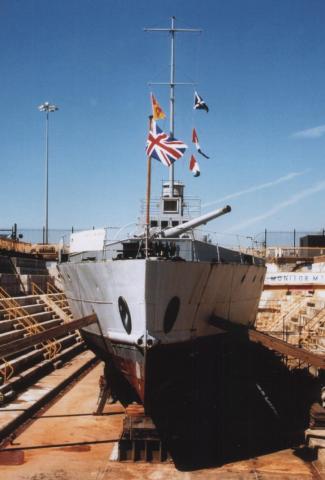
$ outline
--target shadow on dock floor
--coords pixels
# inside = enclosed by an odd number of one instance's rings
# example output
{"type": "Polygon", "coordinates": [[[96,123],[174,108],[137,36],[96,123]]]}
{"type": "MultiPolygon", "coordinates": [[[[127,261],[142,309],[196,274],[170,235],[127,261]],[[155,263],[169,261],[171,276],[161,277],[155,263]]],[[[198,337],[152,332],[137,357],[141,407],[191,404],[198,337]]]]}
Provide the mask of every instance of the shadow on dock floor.
{"type": "Polygon", "coordinates": [[[309,409],[319,392],[319,381],[313,377],[305,370],[289,371],[278,356],[263,347],[244,339],[234,339],[229,334],[206,339],[193,346],[178,345],[177,348],[171,348],[162,366],[159,349],[150,351],[151,358],[148,384],[152,386],[149,394],[151,409],[150,413],[162,437],[165,441],[177,468],[184,471],[215,466],[299,445],[304,440],[303,433],[308,424],[309,409]]]}

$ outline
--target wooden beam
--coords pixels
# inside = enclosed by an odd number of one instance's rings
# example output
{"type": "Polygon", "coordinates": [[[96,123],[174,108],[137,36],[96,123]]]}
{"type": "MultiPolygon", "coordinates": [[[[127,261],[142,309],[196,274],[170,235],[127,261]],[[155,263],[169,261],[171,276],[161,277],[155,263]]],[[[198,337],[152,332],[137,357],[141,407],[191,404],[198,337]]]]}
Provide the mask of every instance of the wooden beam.
{"type": "Polygon", "coordinates": [[[321,369],[325,369],[325,355],[313,353],[297,346],[295,346],[275,337],[241,325],[235,324],[223,319],[216,317],[212,317],[209,322],[212,325],[226,332],[240,337],[244,339],[247,338],[252,341],[283,355],[290,356],[303,362],[321,369]]]}
{"type": "Polygon", "coordinates": [[[248,331],[248,336],[250,340],[259,343],[268,348],[276,351],[284,355],[293,357],[303,362],[321,369],[325,369],[325,355],[321,354],[316,354],[288,343],[282,340],[260,332],[250,329],[248,331]]]}
{"type": "Polygon", "coordinates": [[[98,320],[96,313],[82,318],[65,323],[56,327],[49,329],[40,333],[29,336],[22,339],[16,340],[7,344],[0,346],[0,357],[5,357],[12,354],[16,353],[28,347],[36,345],[50,339],[54,339],[56,337],[89,325],[97,322],[98,320]]]}

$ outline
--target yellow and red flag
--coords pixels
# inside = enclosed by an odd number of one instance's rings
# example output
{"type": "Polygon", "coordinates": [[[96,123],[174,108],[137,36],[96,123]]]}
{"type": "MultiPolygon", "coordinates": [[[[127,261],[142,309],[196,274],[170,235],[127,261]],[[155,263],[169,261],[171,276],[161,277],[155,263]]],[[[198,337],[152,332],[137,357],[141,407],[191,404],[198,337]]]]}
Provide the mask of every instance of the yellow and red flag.
{"type": "Polygon", "coordinates": [[[166,116],[164,112],[158,103],[156,99],[152,93],[151,94],[151,98],[152,110],[153,118],[156,122],[156,120],[164,119],[166,116]]]}

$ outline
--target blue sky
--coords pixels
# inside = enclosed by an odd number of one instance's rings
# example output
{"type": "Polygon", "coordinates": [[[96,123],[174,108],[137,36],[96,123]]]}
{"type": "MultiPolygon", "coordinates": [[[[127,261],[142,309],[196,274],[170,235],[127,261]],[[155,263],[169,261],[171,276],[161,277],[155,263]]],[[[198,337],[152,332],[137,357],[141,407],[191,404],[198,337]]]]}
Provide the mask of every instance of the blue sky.
{"type": "MultiPolygon", "coordinates": [[[[203,34],[179,34],[176,39],[177,81],[197,82],[197,89],[209,105],[210,113],[194,112],[192,107],[193,87],[178,87],[176,91],[176,110],[175,135],[191,146],[185,158],[177,162],[175,177],[186,182],[186,194],[200,197],[207,210],[230,203],[233,209],[232,213],[212,223],[209,229],[230,234],[253,235],[264,230],[319,229],[324,227],[325,168],[324,159],[325,133],[325,6],[324,0],[189,0],[185,1],[165,0],[159,4],[143,0],[0,0],[0,62],[1,66],[0,151],[1,170],[0,207],[1,229],[16,223],[21,227],[42,227],[44,219],[44,116],[36,108],[43,101],[55,102],[61,109],[50,117],[50,190],[49,219],[50,228],[120,226],[136,220],[145,190],[146,159],[144,149],[150,110],[148,81],[169,81],[169,40],[167,34],[143,32],[143,27],[169,27],[171,15],[176,15],[177,27],[203,28],[203,34]],[[201,176],[194,179],[188,169],[189,155],[192,151],[191,132],[193,126],[197,129],[202,150],[209,154],[210,161],[200,157],[201,176]]],[[[153,192],[159,194],[162,179],[168,176],[167,168],[154,161],[153,168],[153,192]]],[[[168,90],[158,85],[153,91],[164,109],[168,111],[168,90]]],[[[160,125],[168,130],[168,119],[160,125]]]]}

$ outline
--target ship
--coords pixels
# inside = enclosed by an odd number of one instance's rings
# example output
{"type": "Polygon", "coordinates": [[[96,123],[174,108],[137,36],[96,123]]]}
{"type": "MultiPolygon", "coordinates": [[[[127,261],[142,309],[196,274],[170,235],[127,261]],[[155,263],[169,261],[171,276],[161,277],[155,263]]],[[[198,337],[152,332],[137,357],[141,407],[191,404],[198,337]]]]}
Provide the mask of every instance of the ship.
{"type": "MultiPolygon", "coordinates": [[[[142,402],[146,413],[153,415],[156,403],[177,404],[177,396],[182,395],[184,399],[193,392],[192,378],[185,373],[194,358],[199,358],[199,377],[203,380],[208,369],[204,362],[208,362],[209,352],[215,352],[224,333],[223,324],[236,325],[244,328],[253,327],[263,286],[266,268],[262,259],[214,243],[199,227],[230,212],[231,208],[227,205],[205,214],[200,214],[197,203],[185,195],[185,183],[174,180],[174,163],[169,168],[169,179],[163,182],[160,197],[156,200],[151,200],[150,161],[148,157],[147,195],[142,220],[136,233],[117,239],[110,239],[106,229],[95,229],[71,234],[68,254],[62,254],[59,269],[65,292],[75,319],[95,313],[99,322],[82,328],[81,333],[88,346],[105,362],[105,373],[113,396],[126,405],[133,402],[142,402]]],[[[174,37],[177,30],[174,17],[168,30],[171,36],[172,48],[170,89],[171,107],[171,137],[174,138],[173,123],[175,92],[174,37]]]]}

